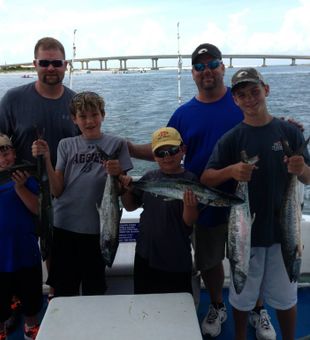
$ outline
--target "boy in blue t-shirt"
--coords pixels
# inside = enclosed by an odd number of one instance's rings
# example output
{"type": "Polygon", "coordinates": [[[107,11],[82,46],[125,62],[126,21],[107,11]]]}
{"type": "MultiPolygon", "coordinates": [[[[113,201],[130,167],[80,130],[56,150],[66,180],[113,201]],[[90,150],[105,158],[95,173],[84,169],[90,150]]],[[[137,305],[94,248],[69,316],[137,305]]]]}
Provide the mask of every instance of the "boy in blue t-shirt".
{"type": "MultiPolygon", "coordinates": [[[[35,233],[34,215],[38,215],[38,185],[35,179],[25,172],[17,171],[12,174],[11,180],[0,184],[0,340],[6,339],[6,321],[11,317],[11,310],[10,306],[13,295],[17,294],[21,302],[22,308],[25,318],[24,335],[25,339],[35,339],[39,328],[38,321],[36,316],[42,308],[42,278],[41,257],[37,237],[35,233]]],[[[15,164],[16,154],[11,141],[6,135],[0,133],[0,171],[4,171],[11,167],[15,164]]]]}

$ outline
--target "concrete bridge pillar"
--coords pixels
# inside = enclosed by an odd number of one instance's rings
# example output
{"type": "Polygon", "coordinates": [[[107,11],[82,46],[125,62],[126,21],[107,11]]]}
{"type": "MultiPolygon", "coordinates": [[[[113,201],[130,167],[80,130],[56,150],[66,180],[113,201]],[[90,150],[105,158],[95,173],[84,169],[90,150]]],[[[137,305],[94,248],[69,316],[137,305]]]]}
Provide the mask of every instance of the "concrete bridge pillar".
{"type": "Polygon", "coordinates": [[[232,59],[234,58],[229,58],[229,68],[233,68],[232,59]]]}
{"type": "Polygon", "coordinates": [[[100,70],[102,70],[102,60],[99,60],[100,66],[100,70]]]}
{"type": "Polygon", "coordinates": [[[152,70],[158,70],[158,58],[152,58],[152,70]]]}
{"type": "Polygon", "coordinates": [[[81,61],[81,69],[84,70],[84,61],[81,61]]]}
{"type": "Polygon", "coordinates": [[[262,67],[266,67],[267,66],[266,63],[266,58],[263,58],[263,62],[262,67]]]}
{"type": "Polygon", "coordinates": [[[127,64],[126,66],[127,59],[120,59],[120,70],[127,70],[127,64]]]}
{"type": "Polygon", "coordinates": [[[291,62],[290,66],[296,66],[296,59],[294,58],[292,58],[292,62],[291,62]]]}

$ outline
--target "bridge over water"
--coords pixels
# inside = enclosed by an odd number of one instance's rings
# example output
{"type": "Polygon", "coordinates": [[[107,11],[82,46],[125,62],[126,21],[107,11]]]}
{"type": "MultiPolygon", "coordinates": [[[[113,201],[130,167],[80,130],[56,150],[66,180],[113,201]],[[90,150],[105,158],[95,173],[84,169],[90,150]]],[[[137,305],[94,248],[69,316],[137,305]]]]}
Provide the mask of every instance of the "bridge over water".
{"type": "MultiPolygon", "coordinates": [[[[170,54],[166,55],[144,55],[122,56],[99,57],[85,58],[80,58],[74,59],[74,64],[80,63],[80,69],[85,70],[100,70],[104,71],[113,70],[125,71],[134,68],[145,68],[155,70],[166,67],[163,63],[167,62],[167,60],[175,60],[174,66],[176,67],[178,61],[179,55],[175,54],[170,54]],[[129,65],[129,62],[138,61],[144,61],[144,66],[133,66],[129,65]],[[116,66],[111,66],[111,64],[116,62],[116,66]],[[149,64],[145,64],[145,62],[149,62],[149,64]]],[[[246,60],[251,59],[261,60],[261,66],[267,66],[267,60],[287,60],[289,65],[296,66],[297,62],[304,63],[306,62],[310,64],[310,55],[307,56],[303,55],[293,55],[259,54],[223,54],[224,63],[229,67],[233,67],[233,60],[240,59],[246,60]]],[[[8,64],[0,65],[0,69],[3,69],[13,67],[32,67],[32,62],[25,62],[27,63],[8,64]]],[[[190,65],[191,55],[187,54],[181,56],[182,60],[189,59],[188,64],[190,65]]],[[[71,63],[72,59],[67,61],[71,63]]]]}

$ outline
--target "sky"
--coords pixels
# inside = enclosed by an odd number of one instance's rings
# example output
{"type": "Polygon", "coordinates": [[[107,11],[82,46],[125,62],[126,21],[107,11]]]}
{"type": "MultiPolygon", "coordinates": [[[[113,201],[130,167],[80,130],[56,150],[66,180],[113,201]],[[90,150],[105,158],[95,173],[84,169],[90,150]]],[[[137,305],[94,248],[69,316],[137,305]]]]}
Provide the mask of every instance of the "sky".
{"type": "Polygon", "coordinates": [[[31,62],[33,58],[33,49],[36,41],[45,36],[51,36],[61,41],[65,47],[67,60],[72,58],[73,40],[76,47],[76,58],[101,57],[128,55],[176,54],[179,50],[183,54],[190,54],[200,43],[207,42],[217,45],[224,54],[287,54],[310,55],[310,0],[158,0],[92,0],[76,1],[64,0],[42,1],[0,0],[0,65],[14,63],[31,62]],[[177,39],[177,23],[179,23],[179,39],[177,39]]]}

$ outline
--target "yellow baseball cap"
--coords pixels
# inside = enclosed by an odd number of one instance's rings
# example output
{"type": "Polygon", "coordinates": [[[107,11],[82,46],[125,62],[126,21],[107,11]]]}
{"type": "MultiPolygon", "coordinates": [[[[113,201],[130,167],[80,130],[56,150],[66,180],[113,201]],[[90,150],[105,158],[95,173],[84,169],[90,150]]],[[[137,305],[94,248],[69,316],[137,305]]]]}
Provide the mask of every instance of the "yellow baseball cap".
{"type": "Polygon", "coordinates": [[[178,131],[175,129],[171,127],[166,127],[156,130],[152,135],[152,150],[153,152],[158,148],[165,145],[179,146],[183,143],[182,139],[178,131]]]}

